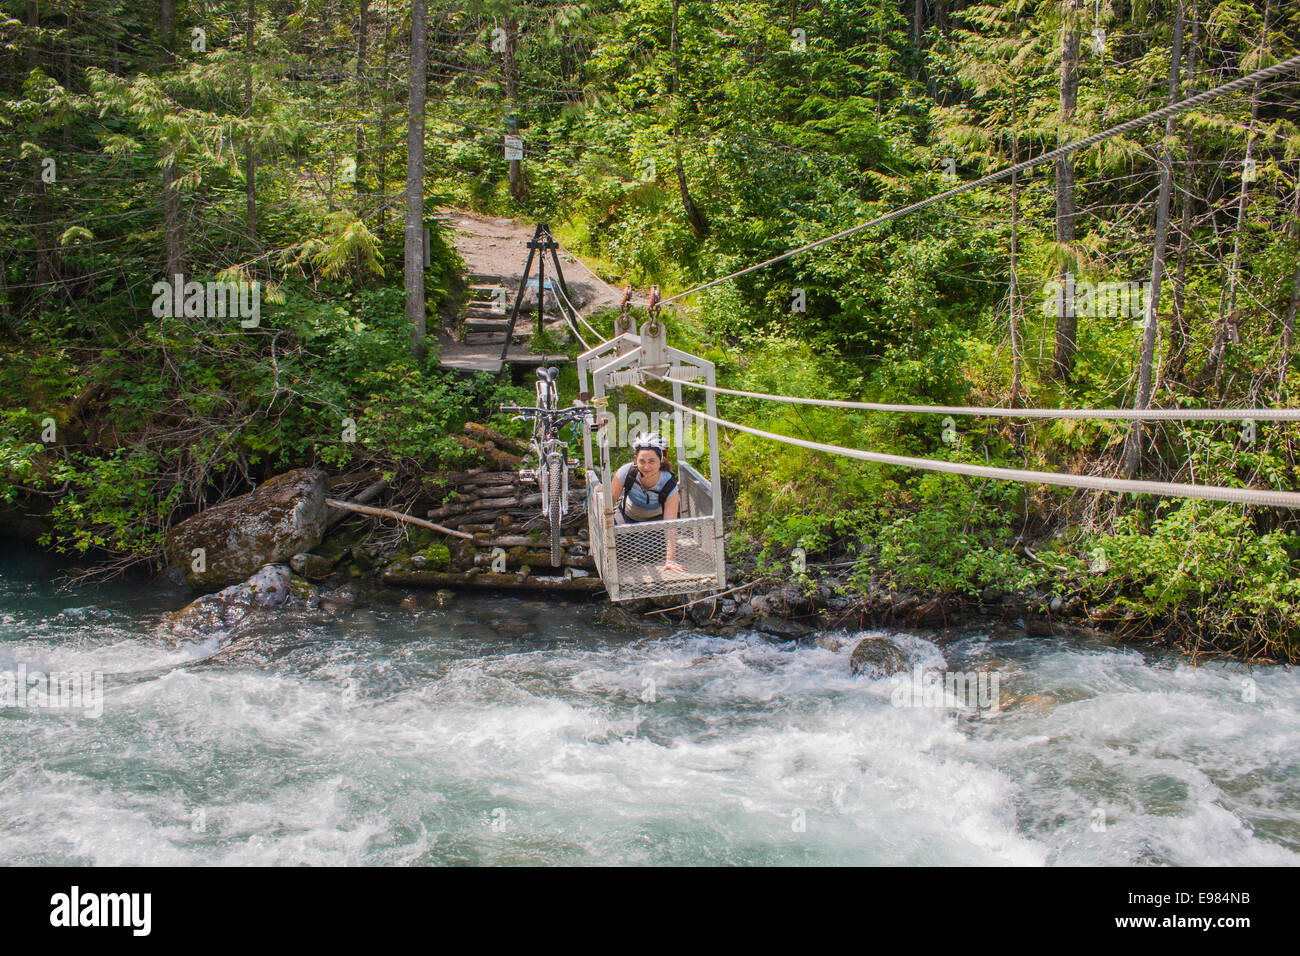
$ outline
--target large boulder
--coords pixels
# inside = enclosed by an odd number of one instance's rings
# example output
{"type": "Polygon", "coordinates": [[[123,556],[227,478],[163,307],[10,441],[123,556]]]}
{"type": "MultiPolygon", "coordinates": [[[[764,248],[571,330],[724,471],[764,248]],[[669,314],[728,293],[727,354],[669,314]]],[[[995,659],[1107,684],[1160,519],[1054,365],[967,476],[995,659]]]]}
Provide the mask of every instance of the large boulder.
{"type": "Polygon", "coordinates": [[[202,640],[216,636],[229,639],[251,623],[274,619],[276,613],[288,607],[314,609],[321,604],[319,593],[304,581],[293,579],[290,568],[283,565],[267,565],[257,571],[245,581],[231,585],[215,593],[205,595],[168,617],[164,623],[164,630],[175,640],[202,640]]]}
{"type": "Polygon", "coordinates": [[[301,468],[269,479],[250,493],[225,501],[189,518],[169,530],[164,547],[170,561],[183,572],[189,585],[210,592],[242,581],[267,564],[286,563],[293,555],[309,551],[321,542],[326,526],[328,508],[325,502],[327,486],[324,472],[301,468]],[[202,548],[202,560],[197,560],[193,552],[202,548]]]}
{"type": "Polygon", "coordinates": [[[873,680],[884,678],[906,668],[907,657],[898,646],[886,638],[877,636],[864,638],[853,650],[850,660],[851,674],[873,680]]]}

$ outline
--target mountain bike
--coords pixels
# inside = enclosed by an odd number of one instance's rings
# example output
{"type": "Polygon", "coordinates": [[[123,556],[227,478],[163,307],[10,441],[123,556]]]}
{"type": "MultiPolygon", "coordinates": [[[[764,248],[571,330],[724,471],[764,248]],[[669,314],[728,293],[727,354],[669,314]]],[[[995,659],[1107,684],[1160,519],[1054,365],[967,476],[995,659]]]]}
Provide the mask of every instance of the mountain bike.
{"type": "Polygon", "coordinates": [[[557,367],[539,369],[536,388],[538,406],[530,407],[502,404],[499,409],[504,413],[514,413],[513,420],[534,420],[534,431],[529,446],[531,455],[537,455],[538,466],[534,469],[520,469],[520,480],[537,483],[541,492],[541,510],[550,525],[551,566],[559,567],[561,563],[561,524],[568,507],[568,470],[578,461],[568,457],[568,443],[559,437],[562,428],[582,422],[594,422],[595,411],[592,406],[580,404],[558,410],[558,394],[555,382],[559,371],[557,367]]]}

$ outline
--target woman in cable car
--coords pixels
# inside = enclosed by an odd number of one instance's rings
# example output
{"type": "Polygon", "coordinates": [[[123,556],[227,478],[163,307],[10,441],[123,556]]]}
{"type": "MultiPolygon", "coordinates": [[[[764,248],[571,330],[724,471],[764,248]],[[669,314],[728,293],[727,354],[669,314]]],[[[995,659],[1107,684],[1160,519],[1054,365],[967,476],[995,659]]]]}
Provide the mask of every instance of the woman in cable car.
{"type": "MultiPolygon", "coordinates": [[[[633,440],[634,459],[619,469],[611,482],[612,500],[616,502],[614,520],[616,524],[636,523],[675,519],[679,516],[680,498],[676,476],[667,468],[664,456],[667,444],[661,435],[652,432],[636,435],[633,440]]],[[[664,571],[684,572],[685,568],[676,562],[677,530],[666,530],[663,543],[664,571]]]]}

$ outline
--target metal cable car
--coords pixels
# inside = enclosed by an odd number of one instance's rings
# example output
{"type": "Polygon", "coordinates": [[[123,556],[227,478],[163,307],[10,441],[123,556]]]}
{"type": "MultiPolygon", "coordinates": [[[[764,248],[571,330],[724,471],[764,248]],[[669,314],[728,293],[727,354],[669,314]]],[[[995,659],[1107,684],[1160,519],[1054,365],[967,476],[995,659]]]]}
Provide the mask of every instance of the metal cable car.
{"type": "MultiPolygon", "coordinates": [[[[666,330],[652,301],[650,316],[636,335],[634,319],[626,312],[626,308],[616,321],[614,337],[579,355],[577,363],[581,392],[590,393],[597,410],[597,424],[583,428],[584,461],[588,493],[587,507],[590,549],[610,599],[614,602],[706,591],[726,586],[724,537],[719,489],[718,433],[715,422],[706,423],[710,473],[707,480],[685,460],[685,423],[680,412],[674,413],[673,442],[679,493],[679,518],[617,525],[611,491],[616,466],[611,468],[609,392],[617,387],[662,380],[673,382],[673,400],[682,402],[681,382],[702,379],[709,385],[715,385],[715,365],[700,357],[666,346],[666,330]],[[664,556],[669,540],[675,545],[675,561],[683,570],[666,570],[664,556]]],[[[716,418],[714,392],[708,391],[705,411],[716,418]]]]}

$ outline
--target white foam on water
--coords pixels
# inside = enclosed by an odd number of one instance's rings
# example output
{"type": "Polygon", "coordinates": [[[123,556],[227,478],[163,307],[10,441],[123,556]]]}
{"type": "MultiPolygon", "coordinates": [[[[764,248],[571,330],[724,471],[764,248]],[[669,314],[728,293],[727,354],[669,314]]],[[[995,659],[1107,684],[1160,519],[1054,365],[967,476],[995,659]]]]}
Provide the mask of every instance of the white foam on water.
{"type": "MultiPolygon", "coordinates": [[[[663,640],[628,639],[554,610],[555,641],[499,640],[466,625],[367,612],[361,631],[300,630],[279,637],[298,649],[198,664],[213,648],[172,648],[140,636],[149,627],[95,622],[29,638],[8,630],[0,654],[70,670],[171,668],[160,676],[113,689],[100,720],[55,712],[0,710],[0,744],[14,772],[0,780],[0,863],[307,865],[387,863],[468,863],[1295,864],[1300,843],[1300,695],[1288,670],[1172,666],[1130,650],[1074,646],[1062,640],[1000,642],[979,636],[942,647],[919,635],[892,635],[912,666],[992,669],[1002,678],[1002,711],[894,706],[892,693],[907,674],[871,681],[850,677],[848,659],[859,635],[843,634],[825,647],[679,633],[663,640]],[[1242,679],[1251,676],[1257,698],[1244,700],[1242,679]]],[[[548,634],[547,608],[531,606],[530,633],[548,634]]],[[[473,616],[475,603],[462,598],[454,623],[473,616]]]]}

